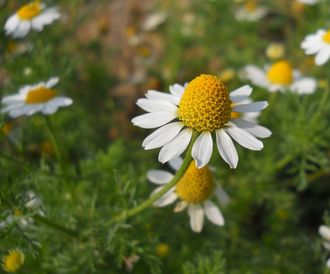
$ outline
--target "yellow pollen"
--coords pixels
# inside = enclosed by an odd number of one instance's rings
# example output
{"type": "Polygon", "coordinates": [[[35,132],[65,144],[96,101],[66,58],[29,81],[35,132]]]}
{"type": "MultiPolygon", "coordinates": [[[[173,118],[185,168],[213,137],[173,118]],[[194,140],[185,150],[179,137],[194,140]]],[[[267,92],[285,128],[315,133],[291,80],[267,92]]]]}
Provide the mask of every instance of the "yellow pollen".
{"type": "Polygon", "coordinates": [[[231,112],[231,117],[232,119],[239,118],[241,117],[241,113],[237,112],[231,112]]]}
{"type": "Polygon", "coordinates": [[[42,87],[38,87],[29,91],[26,97],[25,102],[28,104],[34,104],[43,103],[48,101],[54,97],[55,97],[56,94],[54,90],[41,86],[42,87]]]}
{"type": "Polygon", "coordinates": [[[23,215],[21,210],[17,208],[17,209],[14,210],[14,216],[17,217],[21,217],[23,215]]]}
{"type": "Polygon", "coordinates": [[[25,258],[24,253],[19,250],[11,250],[8,255],[4,256],[2,259],[3,263],[2,266],[5,271],[8,272],[12,273],[15,272],[20,269],[23,264],[24,264],[24,260],[25,258]]]}
{"type": "Polygon", "coordinates": [[[41,10],[41,6],[40,1],[35,1],[21,7],[17,12],[18,17],[23,20],[30,20],[40,14],[41,10]]]}
{"type": "Polygon", "coordinates": [[[221,80],[215,76],[203,74],[190,81],[185,89],[180,102],[178,112],[178,117],[186,126],[194,129],[199,132],[206,131],[212,131],[221,128],[229,121],[231,112],[231,101],[229,98],[228,92],[225,86],[221,80]]]}
{"type": "Polygon", "coordinates": [[[323,41],[329,44],[330,44],[330,30],[328,30],[323,36],[323,41]]]}
{"type": "Polygon", "coordinates": [[[251,1],[247,2],[244,6],[244,9],[249,12],[253,12],[257,9],[257,5],[256,1],[251,1]]]}
{"type": "Polygon", "coordinates": [[[191,203],[199,203],[204,201],[210,197],[215,187],[215,184],[213,180],[212,175],[208,168],[206,167],[200,169],[196,168],[194,160],[192,161],[187,170],[176,186],[175,190],[178,196],[184,201],[191,203]]]}
{"type": "Polygon", "coordinates": [[[288,85],[292,83],[293,79],[293,73],[291,65],[286,61],[279,61],[275,63],[269,68],[269,69],[267,73],[267,77],[269,81],[273,84],[284,85],[288,85]]]}

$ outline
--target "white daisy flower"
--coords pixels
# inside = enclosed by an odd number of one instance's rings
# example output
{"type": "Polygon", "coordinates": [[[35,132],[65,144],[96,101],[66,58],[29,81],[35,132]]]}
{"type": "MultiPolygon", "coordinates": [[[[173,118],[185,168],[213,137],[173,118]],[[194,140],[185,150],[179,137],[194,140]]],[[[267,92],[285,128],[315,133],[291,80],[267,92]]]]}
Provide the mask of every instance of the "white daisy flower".
{"type": "Polygon", "coordinates": [[[251,0],[253,1],[248,1],[243,5],[238,8],[235,12],[235,18],[240,21],[257,21],[261,19],[267,15],[268,11],[267,7],[260,6],[256,3],[258,2],[251,0]]]}
{"type": "Polygon", "coordinates": [[[271,132],[266,128],[240,118],[234,118],[239,114],[254,112],[259,112],[267,107],[268,103],[264,101],[244,104],[242,101],[248,99],[252,91],[251,87],[247,85],[235,90],[229,94],[225,86],[220,79],[215,76],[203,74],[192,80],[185,88],[178,84],[169,87],[171,94],[164,93],[153,90],[149,90],[145,98],[137,100],[137,105],[149,113],[141,115],[132,119],[133,124],[140,127],[149,129],[160,127],[143,141],[142,146],[147,150],[162,147],[160,151],[158,159],[163,163],[176,158],[185,151],[192,139],[193,131],[201,133],[194,143],[192,149],[192,156],[195,160],[198,168],[204,167],[210,160],[213,150],[212,132],[216,137],[216,144],[221,157],[229,164],[231,168],[236,168],[238,161],[238,155],[232,140],[233,139],[245,148],[253,150],[261,150],[263,147],[263,143],[255,137],[264,138],[271,136],[271,132]]]}
{"type": "Polygon", "coordinates": [[[272,64],[271,66],[261,69],[255,66],[251,65],[246,66],[243,70],[243,77],[249,80],[254,84],[261,87],[266,89],[271,92],[290,90],[293,92],[300,94],[309,94],[315,92],[317,86],[317,82],[315,79],[308,77],[303,77],[298,70],[293,70],[292,66],[285,60],[281,60],[272,64]]]}
{"type": "Polygon", "coordinates": [[[3,113],[8,113],[10,117],[15,118],[25,115],[29,116],[34,114],[40,112],[47,115],[55,113],[59,107],[70,106],[73,102],[71,98],[66,97],[62,96],[56,96],[56,92],[53,88],[58,82],[60,78],[54,77],[45,82],[41,82],[37,84],[33,85],[27,85],[21,88],[18,94],[4,97],[1,102],[6,106],[0,111],[3,113]]]}
{"type": "Polygon", "coordinates": [[[20,38],[25,37],[29,32],[31,28],[39,32],[43,30],[44,26],[48,25],[60,18],[60,14],[56,7],[49,8],[45,8],[45,5],[40,2],[42,1],[33,1],[23,6],[13,15],[6,21],[5,26],[6,35],[11,35],[15,38],[20,38]]]}
{"type": "MultiPolygon", "coordinates": [[[[326,250],[330,251],[330,228],[324,225],[321,225],[319,228],[319,233],[322,237],[324,240],[323,245],[326,250]]],[[[330,258],[329,258],[326,263],[327,267],[330,268],[330,258]]]]}
{"type": "MultiPolygon", "coordinates": [[[[225,222],[222,214],[217,205],[211,201],[212,196],[216,196],[221,204],[225,205],[229,202],[229,198],[226,192],[218,185],[214,181],[211,173],[207,166],[197,170],[193,161],[192,161],[185,173],[176,185],[154,203],[154,206],[163,207],[173,203],[179,199],[174,209],[174,212],[180,212],[187,208],[188,214],[190,218],[190,225],[192,230],[197,233],[202,231],[204,220],[204,214],[214,225],[223,226],[225,222]]],[[[161,191],[166,184],[171,181],[174,175],[169,172],[161,170],[150,170],[147,174],[148,179],[153,183],[157,185],[161,185],[154,190],[151,195],[161,191]]],[[[169,162],[172,168],[177,171],[180,167],[182,163],[182,158],[178,158],[169,162]]]]}
{"type": "Polygon", "coordinates": [[[314,5],[320,2],[318,1],[320,0],[297,0],[297,2],[302,3],[308,5],[314,5]]]}
{"type": "Polygon", "coordinates": [[[305,51],[305,54],[310,55],[316,55],[315,58],[315,63],[320,66],[326,63],[330,58],[330,29],[328,30],[321,29],[316,32],[317,33],[311,34],[306,36],[304,40],[301,44],[302,49],[305,51]]]}

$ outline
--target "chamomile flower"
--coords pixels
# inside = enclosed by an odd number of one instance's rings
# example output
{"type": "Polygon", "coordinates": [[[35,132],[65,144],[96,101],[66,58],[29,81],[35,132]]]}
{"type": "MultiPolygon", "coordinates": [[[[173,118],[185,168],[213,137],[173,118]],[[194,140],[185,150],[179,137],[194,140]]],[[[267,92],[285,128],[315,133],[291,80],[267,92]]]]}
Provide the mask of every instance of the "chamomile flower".
{"type": "Polygon", "coordinates": [[[255,137],[264,138],[271,136],[271,132],[266,128],[240,118],[235,118],[239,115],[252,112],[259,112],[268,106],[267,102],[263,101],[244,104],[242,101],[248,99],[252,91],[251,87],[247,85],[235,90],[229,94],[226,87],[220,79],[215,76],[202,74],[194,79],[184,87],[177,84],[170,86],[171,95],[157,91],[151,90],[147,91],[146,98],[137,100],[137,105],[149,113],[141,115],[132,119],[133,124],[140,127],[149,129],[160,127],[143,141],[142,146],[147,150],[162,147],[160,151],[158,159],[163,163],[176,158],[184,152],[191,141],[194,130],[200,134],[194,143],[192,149],[192,156],[195,160],[198,168],[204,167],[210,160],[213,150],[213,145],[212,134],[216,135],[216,144],[221,157],[229,164],[231,168],[236,168],[238,161],[238,155],[232,140],[233,139],[245,148],[253,150],[261,150],[263,147],[263,143],[255,137]]]}
{"type": "MultiPolygon", "coordinates": [[[[173,203],[178,200],[173,212],[180,212],[187,209],[190,220],[190,225],[192,230],[197,233],[202,231],[204,220],[204,214],[214,225],[223,226],[225,222],[222,214],[217,205],[211,201],[212,197],[216,196],[218,200],[221,204],[225,205],[229,202],[229,198],[226,192],[214,182],[213,177],[208,167],[197,169],[193,161],[192,161],[185,173],[177,184],[153,204],[157,207],[163,207],[173,203]]],[[[150,170],[147,174],[148,179],[153,183],[160,186],[155,189],[152,194],[156,193],[162,189],[162,188],[175,176],[169,172],[161,170],[150,170]]],[[[182,158],[178,158],[169,162],[171,167],[175,170],[179,169],[182,163],[182,158]]]]}
{"type": "Polygon", "coordinates": [[[60,96],[56,96],[56,91],[52,88],[59,82],[59,78],[55,77],[50,79],[46,82],[41,82],[34,85],[28,85],[24,86],[20,89],[18,94],[4,97],[1,102],[6,106],[0,111],[3,113],[8,113],[12,118],[16,118],[20,116],[26,115],[30,116],[38,112],[40,112],[47,115],[55,113],[59,107],[63,107],[70,106],[73,102],[71,98],[60,96]]]}
{"type": "Polygon", "coordinates": [[[17,249],[14,249],[9,251],[8,255],[4,256],[2,259],[2,266],[5,271],[11,273],[17,272],[22,266],[24,264],[25,258],[24,254],[21,250],[17,249]]]}
{"type": "Polygon", "coordinates": [[[236,10],[235,14],[235,18],[240,21],[257,21],[265,17],[268,12],[268,9],[262,6],[258,5],[257,1],[253,0],[250,0],[236,10]]]}
{"type": "Polygon", "coordinates": [[[29,32],[31,28],[39,32],[43,30],[44,26],[48,25],[60,18],[60,14],[56,7],[49,8],[45,8],[45,5],[39,1],[35,0],[23,6],[13,15],[6,21],[5,26],[6,35],[11,35],[15,38],[20,38],[25,37],[29,32]]]}
{"type": "Polygon", "coordinates": [[[266,89],[271,92],[290,90],[293,92],[300,94],[308,94],[312,93],[316,90],[317,84],[316,80],[312,78],[308,77],[303,77],[298,70],[294,70],[290,64],[286,60],[282,60],[274,63],[270,66],[266,67],[262,69],[255,66],[251,65],[246,66],[243,70],[243,77],[249,80],[254,84],[261,87],[266,89]]]}
{"type": "Polygon", "coordinates": [[[320,0],[296,0],[300,3],[302,3],[308,5],[314,5],[320,2],[318,1],[320,0]]]}
{"type": "Polygon", "coordinates": [[[320,66],[326,63],[330,58],[330,29],[327,30],[321,29],[316,32],[317,33],[307,35],[304,40],[301,44],[301,48],[305,51],[305,54],[310,55],[316,55],[315,58],[315,64],[320,66]]]}
{"type": "MultiPolygon", "coordinates": [[[[326,250],[330,251],[330,228],[328,226],[322,225],[319,228],[319,233],[322,237],[324,240],[323,245],[326,250]]],[[[330,268],[330,258],[329,258],[326,263],[327,267],[330,268]]]]}

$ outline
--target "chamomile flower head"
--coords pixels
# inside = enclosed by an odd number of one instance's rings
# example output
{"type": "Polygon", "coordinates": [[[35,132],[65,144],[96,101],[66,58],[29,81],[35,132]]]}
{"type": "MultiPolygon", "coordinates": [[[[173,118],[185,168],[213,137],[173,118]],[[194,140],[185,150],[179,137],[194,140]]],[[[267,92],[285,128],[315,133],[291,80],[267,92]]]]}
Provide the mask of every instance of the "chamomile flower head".
{"type": "Polygon", "coordinates": [[[257,21],[261,19],[267,15],[268,11],[266,7],[258,5],[258,2],[254,0],[248,0],[248,1],[238,8],[235,13],[235,18],[240,21],[257,21]]]}
{"type": "Polygon", "coordinates": [[[297,2],[308,5],[314,5],[318,3],[319,3],[320,0],[297,0],[297,2]]]}
{"type": "Polygon", "coordinates": [[[48,25],[60,18],[60,14],[56,7],[49,8],[45,8],[45,5],[39,1],[35,0],[23,6],[13,15],[6,21],[5,26],[6,35],[11,35],[15,38],[20,38],[24,37],[28,34],[31,29],[33,29],[39,32],[43,30],[44,26],[48,25]]]}
{"type": "Polygon", "coordinates": [[[301,48],[305,51],[305,54],[310,55],[315,55],[315,64],[319,66],[324,65],[330,58],[330,29],[327,30],[321,29],[316,32],[317,33],[307,35],[304,40],[301,44],[301,48]]]}
{"type": "Polygon", "coordinates": [[[11,273],[17,272],[22,266],[24,263],[25,258],[24,254],[21,250],[17,249],[15,249],[9,251],[8,255],[4,256],[2,259],[2,266],[5,271],[11,273]]]}
{"type": "Polygon", "coordinates": [[[199,134],[192,147],[192,156],[195,160],[197,168],[201,168],[207,165],[213,152],[213,144],[212,133],[216,138],[216,145],[221,156],[232,168],[236,168],[238,161],[238,155],[232,140],[233,139],[245,148],[253,150],[259,150],[263,149],[263,143],[257,138],[265,138],[270,136],[271,132],[266,128],[244,119],[243,114],[248,113],[259,112],[268,106],[267,102],[263,101],[251,103],[244,103],[244,100],[248,99],[252,91],[251,87],[247,85],[229,93],[226,87],[220,79],[212,75],[202,74],[184,86],[177,84],[170,86],[170,94],[149,90],[145,98],[137,100],[137,105],[149,113],[132,118],[133,125],[148,129],[159,128],[143,141],[142,146],[147,150],[161,147],[158,159],[163,163],[176,158],[185,151],[192,139],[193,132],[198,132],[199,134]]]}
{"type": "Polygon", "coordinates": [[[2,103],[6,106],[0,111],[3,113],[8,113],[10,117],[15,118],[26,115],[30,116],[38,112],[40,112],[47,115],[55,113],[59,107],[63,107],[70,106],[73,102],[71,98],[66,97],[62,96],[56,96],[57,93],[54,87],[58,82],[60,78],[54,77],[45,82],[41,82],[33,85],[27,85],[22,87],[16,95],[7,96],[2,99],[2,103]]]}
{"type": "MultiPolygon", "coordinates": [[[[206,167],[198,169],[192,161],[188,168],[175,187],[171,189],[163,196],[154,203],[154,206],[159,207],[163,207],[173,203],[179,200],[174,208],[174,212],[180,212],[187,209],[190,220],[190,226],[193,231],[198,233],[202,231],[204,220],[204,214],[214,225],[223,226],[225,222],[222,214],[217,205],[210,199],[215,195],[221,204],[226,205],[229,200],[227,193],[219,186],[214,181],[210,170],[206,167]]],[[[150,170],[147,174],[148,179],[153,183],[160,186],[155,189],[152,194],[156,193],[162,189],[173,177],[174,175],[169,172],[161,170],[150,170]]],[[[178,170],[182,163],[182,158],[178,158],[169,162],[173,169],[178,170]]]]}
{"type": "Polygon", "coordinates": [[[258,86],[266,89],[271,92],[291,90],[290,91],[300,94],[308,94],[313,93],[316,89],[317,85],[317,81],[315,79],[308,77],[303,77],[298,70],[294,70],[288,61],[284,60],[281,60],[276,62],[269,66],[266,66],[264,69],[251,65],[246,66],[243,70],[243,77],[249,80],[254,84],[258,86]]]}
{"type": "MultiPolygon", "coordinates": [[[[319,228],[319,233],[324,240],[323,245],[326,250],[330,251],[330,228],[328,226],[322,225],[319,228]]],[[[327,267],[330,268],[330,258],[329,258],[326,263],[327,267]]]]}

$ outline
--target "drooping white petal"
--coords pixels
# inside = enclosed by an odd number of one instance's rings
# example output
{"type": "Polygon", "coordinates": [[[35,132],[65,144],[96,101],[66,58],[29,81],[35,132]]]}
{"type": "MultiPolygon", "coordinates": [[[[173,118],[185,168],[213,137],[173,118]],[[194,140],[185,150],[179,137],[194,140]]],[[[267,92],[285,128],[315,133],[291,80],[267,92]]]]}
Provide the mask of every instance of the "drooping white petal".
{"type": "Polygon", "coordinates": [[[208,164],[209,161],[211,157],[213,149],[213,142],[212,137],[210,132],[203,132],[196,140],[192,148],[192,157],[195,159],[197,168],[201,168],[208,164]]]}
{"type": "Polygon", "coordinates": [[[291,90],[299,94],[310,94],[315,92],[317,85],[317,83],[315,79],[305,77],[307,78],[302,78],[298,80],[295,81],[291,86],[291,90]]]}
{"type": "Polygon", "coordinates": [[[180,157],[173,159],[168,162],[169,166],[174,170],[176,171],[179,170],[179,169],[181,166],[183,162],[183,159],[180,157]]]}
{"type": "Polygon", "coordinates": [[[163,146],[159,153],[158,160],[162,163],[164,163],[168,161],[176,158],[182,154],[185,151],[189,144],[192,136],[192,130],[190,129],[185,129],[180,132],[176,138],[175,138],[169,143],[163,146]]]}
{"type": "Polygon", "coordinates": [[[185,209],[187,208],[188,204],[186,201],[181,201],[177,203],[174,209],[175,214],[176,213],[181,212],[185,209]]]}
{"type": "Polygon", "coordinates": [[[182,122],[174,122],[163,126],[155,131],[144,139],[142,146],[147,150],[157,148],[162,146],[168,143],[172,140],[177,136],[184,125],[182,122]]]}
{"type": "Polygon", "coordinates": [[[190,219],[190,225],[192,230],[197,233],[201,232],[203,227],[204,219],[204,212],[202,207],[198,204],[193,204],[188,206],[188,212],[190,219]]]}
{"type": "Polygon", "coordinates": [[[147,172],[147,176],[148,180],[155,184],[161,185],[166,184],[172,180],[173,176],[174,175],[169,172],[161,170],[150,170],[147,172]]]}
{"type": "Polygon", "coordinates": [[[252,87],[248,85],[245,85],[235,90],[230,93],[230,97],[231,101],[235,102],[239,102],[246,99],[251,95],[252,91],[252,87]]]}
{"type": "Polygon", "coordinates": [[[162,112],[151,112],[153,113],[149,113],[138,116],[132,119],[132,123],[137,126],[148,129],[162,126],[167,123],[176,118],[176,113],[162,112]]]}
{"type": "Polygon", "coordinates": [[[267,87],[269,83],[268,82],[267,76],[265,72],[261,69],[255,66],[249,65],[247,66],[246,66],[243,72],[244,72],[246,78],[256,85],[260,86],[261,87],[267,87]]]}
{"type": "Polygon", "coordinates": [[[231,122],[235,124],[238,127],[243,129],[251,134],[256,137],[261,138],[266,138],[271,136],[271,131],[265,127],[261,126],[249,121],[247,121],[243,119],[235,118],[237,119],[231,119],[231,122]]]}
{"type": "Polygon", "coordinates": [[[171,94],[166,93],[153,90],[148,90],[146,97],[150,99],[163,100],[167,101],[176,105],[178,105],[180,100],[178,97],[171,94]]]}
{"type": "Polygon", "coordinates": [[[323,49],[316,55],[315,60],[316,65],[319,65],[320,66],[326,63],[330,58],[330,46],[327,46],[327,47],[323,49]]]}
{"type": "Polygon", "coordinates": [[[219,209],[214,203],[209,200],[208,200],[203,203],[205,213],[208,219],[214,224],[219,226],[223,226],[225,222],[224,219],[224,218],[219,209]]]}
{"type": "Polygon", "coordinates": [[[177,106],[169,102],[164,100],[148,99],[143,98],[138,100],[137,100],[136,104],[141,108],[146,111],[149,112],[176,112],[177,110],[177,106]]]}
{"type": "Polygon", "coordinates": [[[321,225],[319,228],[319,234],[326,240],[330,241],[330,228],[324,225],[321,225]]]}
{"type": "Polygon", "coordinates": [[[214,191],[214,193],[220,203],[225,206],[229,203],[230,199],[228,194],[227,193],[221,186],[217,185],[214,191]]]}
{"type": "Polygon", "coordinates": [[[235,126],[232,126],[225,129],[228,134],[238,143],[242,146],[248,149],[253,150],[261,150],[263,147],[263,143],[252,135],[246,131],[242,129],[235,126]]]}
{"type": "Polygon", "coordinates": [[[56,112],[58,108],[58,106],[50,104],[46,104],[41,111],[44,114],[52,114],[56,112]]]}
{"type": "Polygon", "coordinates": [[[20,22],[14,32],[13,35],[14,38],[21,38],[25,37],[28,33],[30,29],[31,25],[31,22],[29,21],[20,21],[20,22]]]}
{"type": "Polygon", "coordinates": [[[6,22],[4,27],[7,35],[13,33],[18,26],[20,21],[19,20],[18,16],[15,14],[11,16],[6,22]]]}
{"type": "Polygon", "coordinates": [[[222,129],[216,131],[216,139],[218,151],[225,162],[228,163],[231,168],[235,168],[237,167],[238,159],[238,155],[235,147],[231,139],[226,132],[222,129]]]}
{"type": "MultiPolygon", "coordinates": [[[[172,203],[177,199],[177,195],[174,193],[174,189],[172,188],[167,192],[160,198],[153,203],[154,206],[159,207],[163,207],[168,205],[172,203]]],[[[159,187],[157,187],[151,194],[152,197],[154,195],[163,189],[165,187],[163,186],[159,187]]]]}
{"type": "Polygon", "coordinates": [[[234,105],[233,110],[231,111],[238,112],[258,112],[264,109],[268,106],[268,102],[266,101],[258,101],[260,102],[256,102],[245,104],[234,105]]]}

